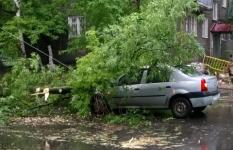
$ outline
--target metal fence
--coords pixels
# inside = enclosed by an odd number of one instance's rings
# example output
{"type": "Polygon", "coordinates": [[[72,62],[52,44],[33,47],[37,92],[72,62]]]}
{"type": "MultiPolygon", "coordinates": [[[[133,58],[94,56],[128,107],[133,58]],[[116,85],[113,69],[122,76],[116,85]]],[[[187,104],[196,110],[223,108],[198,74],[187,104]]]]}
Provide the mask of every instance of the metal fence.
{"type": "Polygon", "coordinates": [[[231,64],[231,62],[229,61],[224,60],[209,56],[204,56],[203,63],[207,68],[210,71],[214,73],[225,73],[229,71],[229,68],[231,64]]]}

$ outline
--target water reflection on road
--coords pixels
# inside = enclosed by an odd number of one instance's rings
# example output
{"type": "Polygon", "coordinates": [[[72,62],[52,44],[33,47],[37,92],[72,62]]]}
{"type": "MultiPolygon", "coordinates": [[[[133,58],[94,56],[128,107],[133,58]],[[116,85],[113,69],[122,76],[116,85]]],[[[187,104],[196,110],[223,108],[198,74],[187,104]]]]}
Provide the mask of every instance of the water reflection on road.
{"type": "Polygon", "coordinates": [[[233,100],[229,97],[223,97],[218,104],[210,107],[201,114],[193,114],[189,119],[156,119],[150,127],[145,128],[133,129],[125,127],[106,125],[99,123],[78,123],[73,126],[43,126],[39,127],[27,126],[13,126],[0,128],[0,149],[39,150],[74,150],[78,149],[82,150],[97,149],[101,150],[108,149],[124,149],[122,148],[130,149],[163,149],[192,150],[233,150],[233,100]]]}
{"type": "Polygon", "coordinates": [[[182,126],[182,135],[180,136],[184,142],[182,142],[183,144],[184,145],[177,149],[186,149],[217,150],[232,150],[233,148],[233,118],[232,120],[233,114],[233,99],[230,98],[232,97],[226,97],[221,99],[220,103],[214,106],[209,107],[204,113],[193,117],[184,121],[186,122],[180,126],[182,126]]]}

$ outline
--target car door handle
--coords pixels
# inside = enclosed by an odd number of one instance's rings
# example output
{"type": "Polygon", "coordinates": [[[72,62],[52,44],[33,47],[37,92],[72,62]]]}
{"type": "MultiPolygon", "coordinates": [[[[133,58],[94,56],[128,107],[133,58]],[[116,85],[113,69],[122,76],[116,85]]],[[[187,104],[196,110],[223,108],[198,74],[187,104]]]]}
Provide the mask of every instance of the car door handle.
{"type": "Polygon", "coordinates": [[[166,88],[171,88],[171,86],[166,86],[166,88]]]}
{"type": "Polygon", "coordinates": [[[136,88],[133,90],[140,90],[140,88],[136,88]]]}

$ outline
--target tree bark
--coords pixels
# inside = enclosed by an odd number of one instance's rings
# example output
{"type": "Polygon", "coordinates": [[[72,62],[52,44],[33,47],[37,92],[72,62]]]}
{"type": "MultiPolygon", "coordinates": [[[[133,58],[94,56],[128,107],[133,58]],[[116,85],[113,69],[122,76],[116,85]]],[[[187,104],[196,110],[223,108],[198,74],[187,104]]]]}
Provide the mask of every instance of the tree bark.
{"type": "Polygon", "coordinates": [[[140,10],[141,2],[140,0],[136,0],[137,10],[139,11],[140,10]]]}
{"type": "MultiPolygon", "coordinates": [[[[26,57],[26,53],[24,41],[23,34],[21,30],[19,28],[19,32],[18,30],[19,34],[20,46],[22,53],[23,56],[26,57]]],[[[16,6],[17,11],[16,12],[16,17],[21,17],[21,12],[20,5],[21,1],[19,0],[14,0],[14,2],[16,6]]]]}
{"type": "Polygon", "coordinates": [[[130,3],[133,4],[137,11],[140,11],[141,1],[142,0],[130,0],[130,3]]]}

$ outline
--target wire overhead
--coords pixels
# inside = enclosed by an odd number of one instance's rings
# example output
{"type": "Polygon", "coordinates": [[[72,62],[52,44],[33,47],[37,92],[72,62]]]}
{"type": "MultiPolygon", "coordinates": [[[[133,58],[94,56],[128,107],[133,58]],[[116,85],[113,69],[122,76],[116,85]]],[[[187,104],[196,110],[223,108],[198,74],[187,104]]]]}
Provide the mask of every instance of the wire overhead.
{"type": "MultiPolygon", "coordinates": [[[[48,54],[39,49],[35,47],[29,43],[23,40],[22,42],[32,48],[44,55],[48,57],[50,57],[48,54]]],[[[12,37],[20,41],[22,40],[18,39],[20,38],[15,35],[7,31],[0,27],[1,30],[8,34],[12,37]]],[[[69,66],[68,66],[57,59],[56,58],[52,58],[54,61],[67,68],[70,69],[69,66]]]]}

